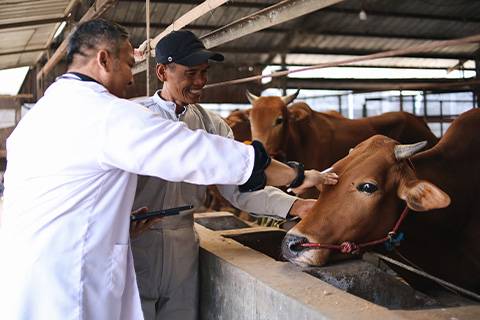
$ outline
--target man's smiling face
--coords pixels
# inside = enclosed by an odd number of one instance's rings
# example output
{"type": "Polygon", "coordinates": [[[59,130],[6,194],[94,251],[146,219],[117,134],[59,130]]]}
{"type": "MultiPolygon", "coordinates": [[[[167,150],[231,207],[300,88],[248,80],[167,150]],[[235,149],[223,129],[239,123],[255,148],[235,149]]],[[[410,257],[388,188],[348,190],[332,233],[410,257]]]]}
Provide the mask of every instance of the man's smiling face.
{"type": "Polygon", "coordinates": [[[200,99],[203,87],[204,87],[207,81],[207,72],[209,65],[207,62],[191,67],[173,63],[168,65],[159,65],[160,70],[157,69],[157,72],[164,72],[164,86],[162,90],[162,97],[166,98],[174,102],[180,106],[184,106],[190,104],[198,103],[200,99]]]}

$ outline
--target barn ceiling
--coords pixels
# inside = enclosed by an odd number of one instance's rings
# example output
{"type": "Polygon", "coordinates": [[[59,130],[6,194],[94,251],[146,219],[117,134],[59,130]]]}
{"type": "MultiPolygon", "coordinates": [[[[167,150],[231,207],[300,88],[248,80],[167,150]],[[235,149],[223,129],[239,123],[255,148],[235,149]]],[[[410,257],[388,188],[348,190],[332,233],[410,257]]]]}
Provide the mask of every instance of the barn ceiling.
{"type": "Polygon", "coordinates": [[[33,66],[46,51],[51,42],[56,31],[62,21],[66,20],[68,15],[78,0],[2,0],[0,3],[0,69],[4,69],[23,66],[33,66]]]}
{"type": "MultiPolygon", "coordinates": [[[[480,34],[480,0],[345,0],[336,4],[229,42],[214,49],[226,54],[226,63],[239,68],[249,66],[261,67],[272,64],[309,65],[316,64],[437,41],[460,38],[480,34]]],[[[96,4],[94,0],[2,0],[0,4],[0,69],[22,66],[33,66],[39,61],[44,62],[54,46],[53,36],[61,21],[67,20],[73,25],[89,7],[96,4]]],[[[429,52],[410,53],[404,56],[356,63],[355,66],[447,69],[455,66],[472,70],[476,69],[474,61],[479,57],[479,43],[471,43],[457,46],[434,49],[429,52]]],[[[196,20],[186,27],[201,37],[213,32],[223,26],[281,1],[273,0],[232,0],[196,20]]],[[[117,22],[129,29],[134,46],[139,46],[145,39],[145,0],[119,0],[103,16],[117,22]]],[[[151,33],[153,37],[161,32],[174,21],[204,1],[176,0],[151,0],[151,33]]]]}
{"type": "MultiPolygon", "coordinates": [[[[472,0],[410,0],[406,1],[390,0],[346,0],[337,4],[224,44],[215,49],[225,53],[229,62],[236,64],[280,64],[282,60],[282,53],[286,54],[286,63],[293,65],[310,65],[331,61],[332,56],[349,57],[363,55],[441,40],[460,38],[480,33],[480,1],[472,0]],[[366,20],[361,20],[359,15],[362,10],[366,13],[366,20]]],[[[426,53],[412,53],[405,57],[358,63],[363,66],[385,66],[419,68],[446,68],[454,66],[460,61],[469,69],[474,69],[473,61],[478,53],[479,43],[436,49],[426,53]]],[[[197,20],[187,27],[199,36],[203,36],[227,24],[278,2],[272,1],[239,0],[229,2],[197,20]]],[[[107,13],[108,18],[115,20],[128,28],[132,35],[134,44],[138,45],[145,40],[145,10],[143,0],[133,1],[120,0],[114,9],[107,13]]],[[[157,34],[200,1],[164,0],[157,1],[151,0],[151,18],[152,34],[157,34]]]]}

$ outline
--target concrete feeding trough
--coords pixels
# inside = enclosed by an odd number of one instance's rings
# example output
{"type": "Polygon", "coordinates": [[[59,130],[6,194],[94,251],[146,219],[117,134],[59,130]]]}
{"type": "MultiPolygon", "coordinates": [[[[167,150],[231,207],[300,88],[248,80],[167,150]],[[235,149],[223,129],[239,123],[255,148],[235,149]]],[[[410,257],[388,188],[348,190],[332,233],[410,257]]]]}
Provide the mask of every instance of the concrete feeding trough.
{"type": "MultiPolygon", "coordinates": [[[[480,305],[465,299],[458,299],[447,304],[442,300],[424,295],[390,274],[363,260],[354,260],[319,268],[301,268],[283,260],[280,251],[280,246],[284,231],[278,229],[251,226],[240,229],[221,230],[221,226],[216,225],[216,231],[197,224],[196,228],[200,238],[201,310],[202,319],[385,319],[480,319],[480,305]]],[[[218,213],[222,218],[230,214],[218,213]]],[[[208,214],[213,219],[217,213],[208,214]]]]}
{"type": "Polygon", "coordinates": [[[195,215],[195,222],[209,229],[214,230],[227,230],[247,228],[251,226],[231,213],[219,212],[214,213],[216,214],[208,213],[201,213],[195,215]]]}

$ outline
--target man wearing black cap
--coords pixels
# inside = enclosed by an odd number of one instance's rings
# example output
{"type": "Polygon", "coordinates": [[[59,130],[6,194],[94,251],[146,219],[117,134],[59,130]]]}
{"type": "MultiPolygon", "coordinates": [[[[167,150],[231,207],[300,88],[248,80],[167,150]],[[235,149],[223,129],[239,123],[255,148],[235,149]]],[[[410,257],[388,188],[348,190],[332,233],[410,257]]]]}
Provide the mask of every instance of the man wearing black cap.
{"type": "MultiPolygon", "coordinates": [[[[178,216],[166,217],[131,242],[144,315],[146,320],[159,319],[197,319],[198,311],[198,242],[193,226],[193,209],[178,216]]],[[[216,114],[205,110],[198,104],[202,90],[207,81],[208,60],[223,61],[223,55],[206,50],[201,41],[191,31],[175,31],[160,40],[156,47],[156,75],[163,83],[163,88],[150,97],[137,101],[167,119],[184,122],[190,129],[201,129],[214,134],[233,138],[233,133],[226,123],[216,114]]],[[[311,208],[315,201],[299,199],[288,195],[273,187],[267,187],[263,190],[247,193],[240,193],[237,186],[229,185],[217,185],[220,193],[236,207],[244,211],[284,217],[288,214],[302,216],[311,208]]],[[[152,177],[139,177],[134,208],[145,206],[155,210],[191,204],[198,208],[204,203],[207,187],[181,182],[170,182],[152,177]]],[[[322,182],[332,184],[336,183],[336,175],[327,173],[322,182]]]]}

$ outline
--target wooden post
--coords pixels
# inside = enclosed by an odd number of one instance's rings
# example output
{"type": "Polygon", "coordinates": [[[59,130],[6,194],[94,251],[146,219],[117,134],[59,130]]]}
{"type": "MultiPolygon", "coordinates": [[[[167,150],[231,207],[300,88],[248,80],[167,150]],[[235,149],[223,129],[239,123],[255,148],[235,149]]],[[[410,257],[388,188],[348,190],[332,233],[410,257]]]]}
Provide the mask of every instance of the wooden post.
{"type": "Polygon", "coordinates": [[[268,28],[273,26],[293,19],[338,3],[345,0],[283,0],[250,15],[237,20],[214,31],[201,37],[206,48],[209,49],[242,37],[249,34],[268,28]]]}
{"type": "Polygon", "coordinates": [[[403,97],[402,90],[400,90],[399,93],[400,111],[403,111],[403,97]]]}
{"type": "Polygon", "coordinates": [[[37,64],[36,67],[36,85],[35,100],[37,101],[43,96],[44,90],[44,76],[41,72],[41,68],[39,64],[37,64]]]}
{"type": "MultiPolygon", "coordinates": [[[[475,78],[478,79],[480,79],[480,50],[477,50],[475,56],[475,68],[476,74],[475,78]]],[[[476,104],[474,104],[474,108],[476,106],[478,109],[480,106],[480,89],[478,85],[476,85],[473,93],[475,97],[476,104]]]]}
{"type": "Polygon", "coordinates": [[[440,134],[441,132],[440,137],[443,137],[443,121],[444,123],[443,114],[443,101],[440,101],[440,134]]]}
{"type": "Polygon", "coordinates": [[[18,105],[15,109],[15,127],[18,124],[21,119],[21,104],[18,100],[18,105]]]}
{"type": "Polygon", "coordinates": [[[425,91],[423,91],[423,99],[424,115],[425,121],[427,121],[428,114],[427,109],[427,92],[425,91]]]}
{"type": "Polygon", "coordinates": [[[146,17],[146,40],[147,38],[146,62],[147,66],[146,67],[146,96],[150,96],[150,66],[151,58],[150,60],[151,55],[150,50],[151,52],[150,33],[150,0],[146,0],[146,7],[145,11],[146,17]]]}
{"type": "MultiPolygon", "coordinates": [[[[282,86],[282,95],[285,96],[287,95],[287,77],[282,77],[282,82],[281,80],[282,86]]],[[[282,70],[287,70],[286,63],[286,53],[282,53],[281,56],[281,62],[282,70]]]]}
{"type": "Polygon", "coordinates": [[[412,95],[412,114],[415,115],[416,115],[415,104],[415,96],[412,95]]]}
{"type": "Polygon", "coordinates": [[[338,95],[338,111],[341,115],[342,113],[342,95],[338,95]]]}

